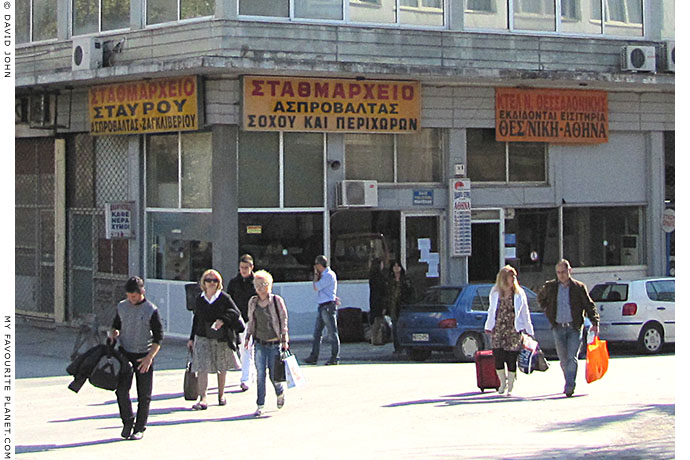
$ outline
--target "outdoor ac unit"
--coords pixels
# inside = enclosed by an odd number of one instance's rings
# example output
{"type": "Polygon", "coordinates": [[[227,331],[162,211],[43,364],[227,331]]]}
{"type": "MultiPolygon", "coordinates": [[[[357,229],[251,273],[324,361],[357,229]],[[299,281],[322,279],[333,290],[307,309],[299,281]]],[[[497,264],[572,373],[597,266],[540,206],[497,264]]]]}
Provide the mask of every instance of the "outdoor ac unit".
{"type": "Polygon", "coordinates": [[[377,181],[365,180],[347,180],[338,183],[337,196],[338,206],[343,207],[373,207],[378,205],[378,190],[377,181]]]}
{"type": "Polygon", "coordinates": [[[637,71],[656,72],[656,55],[654,46],[623,46],[621,53],[621,70],[626,71],[637,71]]]}
{"type": "Polygon", "coordinates": [[[90,70],[102,67],[103,61],[103,52],[102,45],[99,39],[92,37],[87,37],[83,38],[76,38],[73,40],[72,53],[72,70],[90,70]]]}
{"type": "Polygon", "coordinates": [[[675,41],[666,41],[664,45],[664,50],[665,58],[662,64],[664,70],[670,72],[675,72],[675,41]]]}

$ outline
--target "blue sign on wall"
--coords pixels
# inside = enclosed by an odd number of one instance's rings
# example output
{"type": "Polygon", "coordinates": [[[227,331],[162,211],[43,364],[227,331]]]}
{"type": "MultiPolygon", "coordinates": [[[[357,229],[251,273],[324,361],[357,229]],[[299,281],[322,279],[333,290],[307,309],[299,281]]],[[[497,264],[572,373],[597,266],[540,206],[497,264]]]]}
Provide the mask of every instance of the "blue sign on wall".
{"type": "Polygon", "coordinates": [[[433,190],[413,190],[413,205],[426,206],[433,205],[433,190]]]}

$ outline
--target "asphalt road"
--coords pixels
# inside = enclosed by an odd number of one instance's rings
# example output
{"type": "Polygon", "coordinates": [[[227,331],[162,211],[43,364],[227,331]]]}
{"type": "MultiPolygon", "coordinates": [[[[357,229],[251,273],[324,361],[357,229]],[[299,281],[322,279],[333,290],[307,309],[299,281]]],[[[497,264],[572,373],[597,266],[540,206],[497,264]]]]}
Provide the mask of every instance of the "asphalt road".
{"type": "MultiPolygon", "coordinates": [[[[584,380],[584,363],[582,359],[575,397],[566,399],[562,393],[563,379],[557,361],[546,373],[519,374],[513,397],[507,398],[489,390],[484,393],[477,390],[474,363],[453,363],[450,356],[439,355],[424,364],[391,358],[392,346],[373,347],[367,344],[344,344],[341,366],[302,366],[308,385],[287,391],[286,406],[278,411],[272,391],[268,391],[265,415],[255,419],[255,387],[244,393],[239,390],[239,372],[228,373],[228,406],[211,405],[207,411],[190,411],[191,403],[182,398],[184,341],[167,341],[157,361],[149,427],[142,441],[125,441],[118,438],[121,427],[114,393],[85,385],[77,395],[66,388],[71,379],[64,371],[75,337],[74,331],[41,329],[17,325],[17,355],[16,406],[14,433],[17,459],[47,459],[150,458],[184,459],[249,458],[318,459],[476,459],[499,458],[532,459],[626,459],[675,458],[675,412],[676,360],[672,352],[652,357],[614,353],[605,378],[588,385],[584,380]]],[[[295,343],[292,348],[298,357],[307,356],[309,343],[295,343]]],[[[216,399],[215,378],[211,378],[210,403],[216,399]]]]}

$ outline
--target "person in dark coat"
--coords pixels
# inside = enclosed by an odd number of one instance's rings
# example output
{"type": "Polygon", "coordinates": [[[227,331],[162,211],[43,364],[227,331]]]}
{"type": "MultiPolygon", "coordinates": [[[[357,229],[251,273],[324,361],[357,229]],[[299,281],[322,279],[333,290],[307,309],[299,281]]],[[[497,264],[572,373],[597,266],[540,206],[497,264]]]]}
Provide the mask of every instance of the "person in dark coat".
{"type": "MultiPolygon", "coordinates": [[[[245,254],[240,257],[239,264],[239,274],[229,282],[227,292],[235,302],[240,311],[245,324],[248,323],[248,304],[250,299],[257,294],[254,285],[254,261],[251,255],[245,254]]],[[[247,391],[251,383],[255,381],[256,375],[256,370],[254,362],[254,350],[253,341],[250,339],[247,347],[244,346],[246,335],[246,330],[240,334],[240,344],[239,348],[242,370],[240,381],[240,386],[242,391],[247,391]]]]}
{"type": "Polygon", "coordinates": [[[412,302],[414,297],[414,291],[410,279],[407,277],[405,269],[403,268],[400,260],[395,260],[389,269],[388,280],[389,297],[388,312],[391,317],[393,326],[392,331],[394,347],[395,352],[399,352],[400,348],[397,333],[397,323],[401,304],[412,302]]]}
{"type": "Polygon", "coordinates": [[[384,263],[379,257],[372,260],[369,276],[369,308],[370,306],[369,321],[371,325],[377,317],[381,317],[387,313],[388,307],[387,303],[388,295],[388,289],[386,276],[384,273],[384,263]]]}

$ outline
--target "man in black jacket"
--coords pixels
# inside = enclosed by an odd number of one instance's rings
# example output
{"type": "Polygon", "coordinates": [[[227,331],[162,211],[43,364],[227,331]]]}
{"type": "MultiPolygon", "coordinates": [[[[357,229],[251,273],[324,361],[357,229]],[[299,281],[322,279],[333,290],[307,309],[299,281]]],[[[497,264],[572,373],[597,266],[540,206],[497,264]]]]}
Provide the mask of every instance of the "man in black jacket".
{"type": "MultiPolygon", "coordinates": [[[[256,295],[254,284],[254,277],[253,273],[254,263],[252,256],[248,254],[245,254],[240,257],[239,264],[239,274],[229,282],[227,292],[240,310],[243,319],[246,325],[248,322],[248,303],[250,298],[256,295]]],[[[243,392],[249,390],[249,384],[254,381],[256,372],[254,362],[253,340],[250,338],[249,348],[245,348],[245,344],[246,330],[240,334],[240,343],[239,347],[242,370],[240,385],[243,392]]]]}
{"type": "Polygon", "coordinates": [[[591,330],[598,335],[599,316],[596,306],[590,297],[585,284],[572,278],[572,269],[568,260],[562,259],[556,266],[557,278],[545,283],[538,294],[538,300],[551,324],[560,363],[565,379],[564,393],[569,397],[573,396],[578,366],[578,355],[581,344],[582,330],[585,313],[592,323],[591,330]]]}
{"type": "Polygon", "coordinates": [[[123,422],[123,428],[121,435],[124,439],[137,440],[141,439],[146,428],[153,385],[153,360],[159,350],[163,335],[162,325],[157,307],[145,298],[144,280],[136,276],[129,279],[125,284],[126,298],[117,305],[117,311],[109,336],[110,341],[119,340],[119,350],[132,364],[135,369],[138,405],[136,419],[133,413],[129,393],[132,383],[132,376],[116,390],[117,400],[121,418],[123,422]]]}

